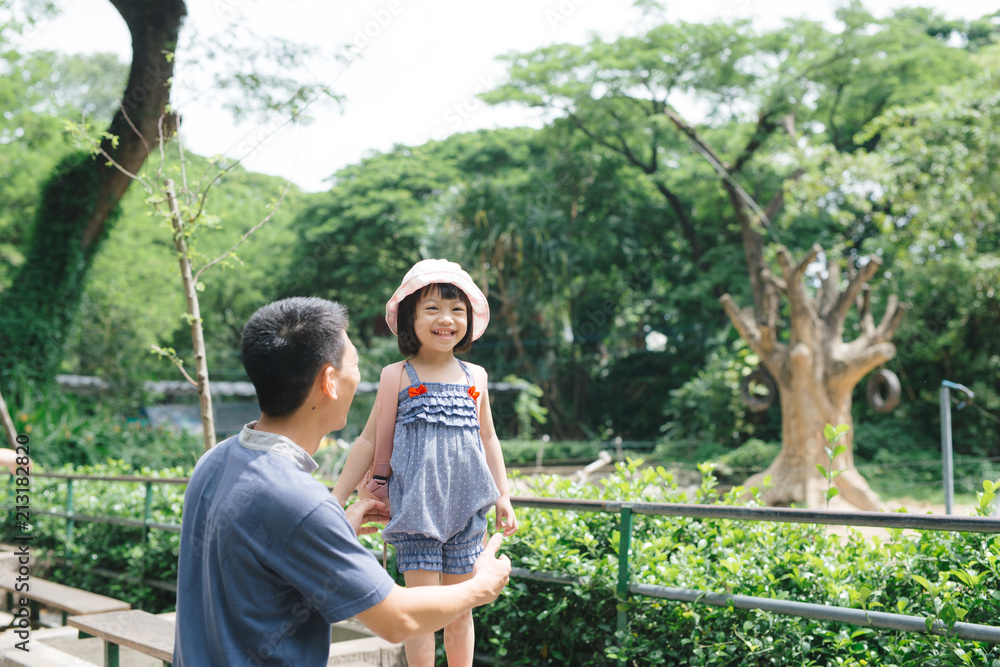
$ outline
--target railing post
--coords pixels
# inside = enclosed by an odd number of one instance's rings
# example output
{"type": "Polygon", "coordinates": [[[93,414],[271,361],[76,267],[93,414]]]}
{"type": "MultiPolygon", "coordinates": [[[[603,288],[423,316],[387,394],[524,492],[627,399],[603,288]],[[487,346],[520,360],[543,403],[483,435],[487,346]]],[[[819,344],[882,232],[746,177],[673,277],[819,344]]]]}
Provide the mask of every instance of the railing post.
{"type": "Polygon", "coordinates": [[[67,478],[67,488],[66,511],[67,517],[66,540],[65,557],[67,561],[71,560],[71,546],[74,528],[74,519],[73,478],[67,478]]]}
{"type": "Polygon", "coordinates": [[[954,389],[965,393],[966,397],[959,405],[958,410],[965,406],[966,400],[970,400],[974,397],[974,393],[963,385],[945,380],[943,380],[939,390],[943,476],[943,481],[945,500],[946,514],[953,514],[954,483],[953,474],[953,452],[952,435],[950,389],[954,389]]]}
{"type": "MultiPolygon", "coordinates": [[[[628,623],[628,613],[625,606],[628,600],[628,595],[630,580],[629,561],[633,524],[632,506],[628,504],[623,504],[620,509],[620,531],[618,557],[617,608],[617,629],[621,640],[620,649],[623,645],[627,635],[628,623]]],[[[620,655],[619,664],[624,665],[626,661],[620,655]]]]}
{"type": "Polygon", "coordinates": [[[147,481],[146,485],[145,506],[143,522],[144,523],[143,534],[143,542],[144,544],[148,542],[149,529],[151,521],[151,511],[153,487],[153,481],[147,481]]]}

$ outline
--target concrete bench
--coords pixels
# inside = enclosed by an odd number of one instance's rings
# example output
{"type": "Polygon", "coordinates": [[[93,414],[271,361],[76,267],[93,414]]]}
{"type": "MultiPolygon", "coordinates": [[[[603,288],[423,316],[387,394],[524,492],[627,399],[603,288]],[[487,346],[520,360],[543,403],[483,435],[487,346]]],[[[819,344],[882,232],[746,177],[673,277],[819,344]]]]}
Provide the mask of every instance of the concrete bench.
{"type": "Polygon", "coordinates": [[[72,654],[63,648],[67,641],[76,641],[76,630],[68,626],[30,631],[30,642],[25,642],[23,637],[9,631],[0,633],[0,667],[99,667],[94,663],[77,654],[72,654]]]}
{"type": "Polygon", "coordinates": [[[123,601],[34,577],[27,580],[28,590],[24,591],[15,590],[19,583],[15,577],[0,577],[0,589],[7,592],[7,609],[13,612],[15,604],[21,597],[30,600],[30,621],[37,627],[39,619],[39,610],[41,606],[58,610],[62,613],[63,624],[66,624],[67,616],[90,614],[131,609],[131,605],[123,601]]]}
{"type": "Polygon", "coordinates": [[[92,663],[39,643],[33,643],[30,651],[9,650],[0,655],[0,667],[99,667],[92,663]]]}
{"type": "MultiPolygon", "coordinates": [[[[175,623],[162,616],[154,615],[139,609],[81,616],[73,616],[68,619],[68,625],[79,630],[79,638],[96,637],[104,640],[104,661],[106,667],[119,667],[119,647],[124,647],[162,661],[165,666],[171,665],[175,634],[175,623]]],[[[327,664],[342,667],[366,666],[405,667],[405,658],[402,645],[394,645],[373,635],[359,623],[351,621],[334,624],[331,648],[327,664]]]]}
{"type": "Polygon", "coordinates": [[[162,661],[164,665],[169,667],[172,661],[175,629],[174,623],[164,618],[139,610],[129,610],[79,616],[74,616],[68,619],[68,625],[79,629],[81,638],[90,637],[97,637],[104,640],[105,656],[105,667],[119,667],[119,646],[123,646],[162,661]]]}

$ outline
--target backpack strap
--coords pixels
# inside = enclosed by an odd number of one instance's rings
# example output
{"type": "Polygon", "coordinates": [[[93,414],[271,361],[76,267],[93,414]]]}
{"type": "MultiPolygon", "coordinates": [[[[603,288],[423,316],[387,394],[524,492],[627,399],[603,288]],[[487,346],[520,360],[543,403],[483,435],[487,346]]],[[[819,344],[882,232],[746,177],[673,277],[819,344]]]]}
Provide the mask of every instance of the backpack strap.
{"type": "Polygon", "coordinates": [[[469,396],[473,400],[477,415],[477,419],[479,419],[479,398],[480,392],[476,389],[474,380],[466,363],[459,359],[458,360],[459,364],[466,376],[469,386],[469,396]]]}
{"type": "Polygon", "coordinates": [[[372,480],[378,485],[384,487],[387,495],[387,485],[391,472],[390,461],[392,453],[394,432],[398,405],[398,395],[404,362],[398,362],[384,367],[381,373],[376,402],[376,436],[375,449],[372,467],[372,480]]]}

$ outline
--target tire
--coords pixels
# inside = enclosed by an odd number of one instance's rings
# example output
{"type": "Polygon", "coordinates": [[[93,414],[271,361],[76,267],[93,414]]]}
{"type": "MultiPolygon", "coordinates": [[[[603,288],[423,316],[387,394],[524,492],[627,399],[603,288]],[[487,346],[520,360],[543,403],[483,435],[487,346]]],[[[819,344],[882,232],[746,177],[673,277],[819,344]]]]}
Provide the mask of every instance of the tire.
{"type": "Polygon", "coordinates": [[[899,379],[895,373],[886,369],[880,369],[871,375],[866,386],[866,392],[868,401],[873,410],[882,414],[891,412],[899,405],[901,396],[901,387],[899,379]]]}
{"type": "Polygon", "coordinates": [[[742,379],[740,385],[741,398],[753,412],[760,412],[766,410],[773,404],[777,396],[777,387],[774,379],[768,371],[762,367],[753,371],[742,379]],[[762,395],[756,394],[750,391],[751,383],[758,383],[766,388],[766,394],[762,395]]]}

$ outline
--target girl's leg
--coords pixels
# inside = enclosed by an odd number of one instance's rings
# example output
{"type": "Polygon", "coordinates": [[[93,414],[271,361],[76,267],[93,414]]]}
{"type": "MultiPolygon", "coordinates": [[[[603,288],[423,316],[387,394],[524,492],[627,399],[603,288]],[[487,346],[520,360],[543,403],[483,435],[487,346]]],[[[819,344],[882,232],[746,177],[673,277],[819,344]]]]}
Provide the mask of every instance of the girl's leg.
{"type": "MultiPolygon", "coordinates": [[[[433,667],[435,662],[435,635],[431,633],[405,640],[404,647],[407,660],[409,667],[433,667]]],[[[441,584],[441,573],[427,570],[411,570],[403,572],[405,583],[408,588],[420,586],[433,586],[441,584]]]]}
{"type": "MultiPolygon", "coordinates": [[[[444,644],[448,661],[448,667],[471,667],[473,663],[474,645],[475,640],[473,620],[471,610],[450,624],[444,627],[444,644]]],[[[472,572],[465,574],[441,574],[441,584],[450,585],[466,581],[472,578],[472,572]]]]}

